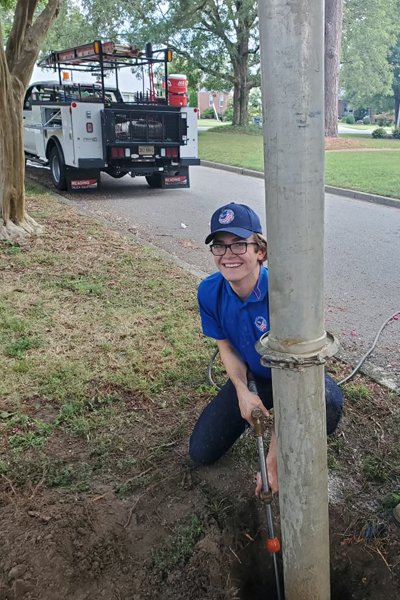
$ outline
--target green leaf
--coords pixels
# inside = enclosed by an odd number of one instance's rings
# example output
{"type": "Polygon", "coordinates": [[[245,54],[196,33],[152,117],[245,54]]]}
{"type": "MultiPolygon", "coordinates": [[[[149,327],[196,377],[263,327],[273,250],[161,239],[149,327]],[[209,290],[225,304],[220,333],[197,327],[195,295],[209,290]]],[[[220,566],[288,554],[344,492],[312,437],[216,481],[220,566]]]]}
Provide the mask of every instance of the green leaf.
{"type": "Polygon", "coordinates": [[[0,414],[0,418],[2,419],[6,419],[11,417],[15,415],[16,414],[15,412],[1,411],[0,414]]]}

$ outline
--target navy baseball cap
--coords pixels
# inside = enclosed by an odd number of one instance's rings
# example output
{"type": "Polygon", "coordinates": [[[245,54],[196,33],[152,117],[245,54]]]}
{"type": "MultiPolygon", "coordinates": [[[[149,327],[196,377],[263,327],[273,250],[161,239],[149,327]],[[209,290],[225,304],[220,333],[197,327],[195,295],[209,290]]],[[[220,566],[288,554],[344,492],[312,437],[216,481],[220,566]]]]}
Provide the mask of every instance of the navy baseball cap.
{"type": "Polygon", "coordinates": [[[238,204],[232,202],[216,210],[212,216],[211,221],[211,232],[207,237],[205,241],[206,244],[210,243],[214,235],[218,232],[226,232],[231,233],[245,239],[249,237],[253,233],[257,233],[262,234],[262,229],[260,220],[257,214],[251,208],[246,205],[238,204]]]}

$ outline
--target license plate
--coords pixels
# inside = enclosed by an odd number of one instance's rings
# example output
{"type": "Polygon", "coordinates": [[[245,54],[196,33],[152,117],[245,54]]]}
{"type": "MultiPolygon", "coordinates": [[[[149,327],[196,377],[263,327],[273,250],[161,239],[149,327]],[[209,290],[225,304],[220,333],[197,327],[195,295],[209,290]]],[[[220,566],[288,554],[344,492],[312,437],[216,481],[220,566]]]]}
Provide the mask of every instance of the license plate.
{"type": "Polygon", "coordinates": [[[154,155],[154,146],[140,146],[139,145],[138,150],[139,155],[154,155]]]}

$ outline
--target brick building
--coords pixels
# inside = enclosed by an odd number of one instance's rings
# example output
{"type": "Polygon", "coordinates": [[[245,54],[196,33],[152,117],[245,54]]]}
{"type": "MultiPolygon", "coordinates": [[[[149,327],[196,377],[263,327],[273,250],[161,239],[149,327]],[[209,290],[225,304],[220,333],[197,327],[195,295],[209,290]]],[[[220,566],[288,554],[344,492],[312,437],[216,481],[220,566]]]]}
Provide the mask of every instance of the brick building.
{"type": "Polygon", "coordinates": [[[213,105],[214,106],[218,115],[223,115],[227,108],[227,104],[228,100],[230,94],[223,92],[210,92],[203,89],[197,92],[197,97],[198,107],[200,111],[200,117],[204,110],[209,108],[213,109],[213,105]]]}

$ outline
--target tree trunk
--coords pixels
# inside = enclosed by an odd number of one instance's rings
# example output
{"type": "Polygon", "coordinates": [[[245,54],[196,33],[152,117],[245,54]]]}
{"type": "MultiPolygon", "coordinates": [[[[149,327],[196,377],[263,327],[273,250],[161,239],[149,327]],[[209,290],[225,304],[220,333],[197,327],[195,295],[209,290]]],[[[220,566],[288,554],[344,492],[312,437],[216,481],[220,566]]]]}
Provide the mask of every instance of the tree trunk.
{"type": "Polygon", "coordinates": [[[325,137],[338,137],[338,112],[339,80],[340,62],[342,27],[343,11],[343,0],[325,0],[325,137]]]}
{"type": "Polygon", "coordinates": [[[5,239],[23,237],[27,234],[40,233],[41,229],[25,212],[25,190],[24,186],[25,166],[25,160],[23,142],[23,125],[22,118],[24,91],[22,84],[14,75],[6,74],[8,80],[0,95],[0,231],[0,238],[5,239]]]}
{"type": "Polygon", "coordinates": [[[24,183],[25,165],[23,134],[23,103],[25,90],[28,85],[42,43],[53,21],[58,14],[61,0],[48,0],[47,4],[33,24],[33,16],[39,0],[18,0],[15,10],[14,21],[5,51],[0,21],[0,239],[14,239],[41,232],[41,228],[25,211],[25,187],[24,183]]]}
{"type": "Polygon", "coordinates": [[[234,84],[233,99],[233,124],[240,126],[248,126],[248,115],[249,95],[250,89],[246,81],[247,80],[240,79],[239,82],[234,84]]]}
{"type": "Polygon", "coordinates": [[[249,95],[250,87],[249,89],[247,78],[245,79],[243,78],[242,82],[240,100],[239,105],[240,107],[239,122],[241,126],[248,126],[249,122],[249,95]]]}
{"type": "Polygon", "coordinates": [[[394,90],[395,106],[395,125],[396,127],[399,121],[400,101],[400,88],[398,87],[397,86],[394,90]]]}
{"type": "Polygon", "coordinates": [[[249,56],[248,52],[249,42],[249,35],[243,37],[242,41],[238,44],[237,58],[233,63],[235,82],[234,86],[233,107],[233,125],[248,126],[248,116],[249,94],[252,85],[249,85],[249,56]]]}
{"type": "Polygon", "coordinates": [[[234,87],[233,90],[233,117],[232,124],[235,125],[239,125],[240,107],[239,101],[240,93],[240,87],[239,83],[235,81],[234,87]]]}

